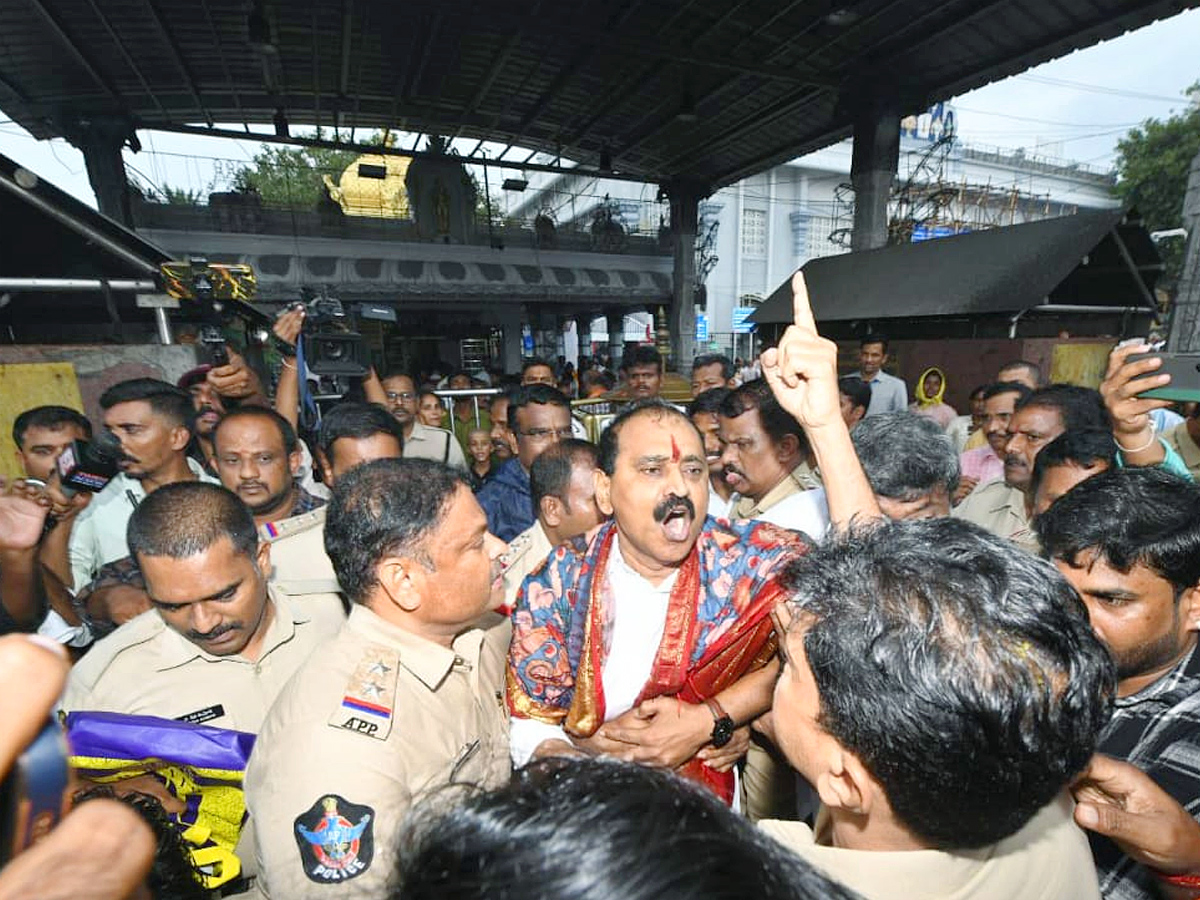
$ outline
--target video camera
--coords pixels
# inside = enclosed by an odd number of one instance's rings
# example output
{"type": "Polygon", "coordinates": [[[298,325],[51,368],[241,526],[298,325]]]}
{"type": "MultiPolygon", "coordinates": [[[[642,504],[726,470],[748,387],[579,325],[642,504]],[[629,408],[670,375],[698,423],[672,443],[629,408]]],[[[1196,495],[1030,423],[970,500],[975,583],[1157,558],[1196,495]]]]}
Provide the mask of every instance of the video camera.
{"type": "Polygon", "coordinates": [[[369,371],[369,359],[365,342],[356,329],[353,317],[348,314],[341,301],[324,292],[319,295],[309,287],[301,290],[301,301],[292,308],[303,308],[306,312],[302,334],[304,361],[308,370],[320,378],[365,377],[369,371]]]}

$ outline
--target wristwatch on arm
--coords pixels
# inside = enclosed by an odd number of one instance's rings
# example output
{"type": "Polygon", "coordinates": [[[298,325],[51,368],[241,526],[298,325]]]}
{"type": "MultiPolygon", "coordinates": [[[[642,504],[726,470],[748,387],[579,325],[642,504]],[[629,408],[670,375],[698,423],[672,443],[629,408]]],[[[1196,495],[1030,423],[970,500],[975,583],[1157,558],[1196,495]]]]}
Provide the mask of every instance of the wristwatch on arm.
{"type": "Polygon", "coordinates": [[[711,745],[716,748],[724,747],[731,740],[735,730],[735,723],[716,698],[709,698],[704,701],[714,718],[714,724],[710,739],[711,745]]]}

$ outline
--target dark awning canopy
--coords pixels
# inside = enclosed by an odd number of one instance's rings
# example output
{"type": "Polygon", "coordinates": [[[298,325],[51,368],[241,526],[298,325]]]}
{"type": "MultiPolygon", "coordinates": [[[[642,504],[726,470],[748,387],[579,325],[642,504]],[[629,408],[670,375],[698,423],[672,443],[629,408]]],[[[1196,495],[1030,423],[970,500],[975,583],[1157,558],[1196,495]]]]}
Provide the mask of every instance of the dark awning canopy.
{"type": "Polygon", "coordinates": [[[0,246],[0,278],[94,278],[123,279],[152,277],[158,272],[158,263],[170,259],[163,250],[46,181],[39,178],[6,156],[0,155],[0,218],[9,225],[0,246]]]}
{"type": "MultiPolygon", "coordinates": [[[[1068,308],[1095,307],[1097,311],[1137,308],[1154,310],[1154,287],[1162,267],[1155,246],[1135,215],[1119,210],[1082,212],[1069,216],[869,251],[814,259],[803,265],[816,322],[979,316],[1068,308]]],[[[778,287],[750,318],[758,324],[788,324],[792,318],[791,278],[778,287]]]]}
{"type": "Polygon", "coordinates": [[[94,340],[120,337],[122,323],[151,321],[153,312],[137,307],[136,293],[154,293],[160,262],[170,259],[166,252],[0,154],[0,221],[7,223],[0,249],[0,325],[9,328],[12,339],[21,340],[28,325],[76,327],[76,337],[94,340]]]}

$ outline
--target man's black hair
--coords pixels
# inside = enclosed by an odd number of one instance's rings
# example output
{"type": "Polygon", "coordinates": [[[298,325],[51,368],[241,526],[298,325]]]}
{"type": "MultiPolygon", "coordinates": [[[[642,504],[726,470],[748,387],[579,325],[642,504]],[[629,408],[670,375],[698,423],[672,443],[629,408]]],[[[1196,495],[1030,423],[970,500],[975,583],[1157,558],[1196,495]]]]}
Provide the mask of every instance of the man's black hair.
{"type": "Polygon", "coordinates": [[[869,344],[881,344],[885,355],[889,349],[889,339],[881,334],[872,332],[865,335],[861,338],[859,343],[860,349],[869,344]]]}
{"type": "Polygon", "coordinates": [[[719,414],[721,406],[733,391],[727,387],[716,387],[702,393],[694,398],[688,407],[687,413],[689,417],[702,413],[719,414]]]}
{"type": "Polygon", "coordinates": [[[764,379],[756,379],[745,383],[732,390],[721,405],[718,413],[724,418],[737,418],[751,410],[757,410],[762,427],[773,444],[778,445],[789,435],[796,437],[800,454],[806,453],[809,445],[802,427],[793,416],[780,405],[770,387],[764,379]]]}
{"type": "Polygon", "coordinates": [[[946,433],[931,419],[906,410],[867,417],[861,420],[851,433],[852,442],[873,491],[878,496],[903,501],[911,501],[930,494],[939,486],[944,487],[950,497],[957,490],[961,476],[959,457],[946,433]]]}
{"type": "Polygon", "coordinates": [[[1111,431],[1112,425],[1111,417],[1106,408],[1103,399],[1097,390],[1068,384],[1054,384],[1038,389],[1030,393],[1016,404],[1014,412],[1033,407],[1056,409],[1059,413],[1065,430],[1099,429],[1111,431]]]}
{"type": "Polygon", "coordinates": [[[695,357],[693,362],[692,371],[693,375],[699,369],[718,364],[721,366],[721,370],[722,378],[727,382],[733,378],[735,370],[733,361],[728,357],[722,354],[703,354],[695,357]]]}
{"type": "Polygon", "coordinates": [[[1046,383],[1041,367],[1037,364],[1027,360],[1019,359],[1008,362],[999,368],[998,372],[1003,372],[1010,369],[1019,368],[1026,370],[1030,375],[1035,384],[1041,387],[1046,383]]]}
{"type": "Polygon", "coordinates": [[[250,511],[237,495],[220,485],[197,481],[170,483],[150,493],[139,503],[129,519],[126,531],[127,544],[131,555],[184,559],[202,553],[223,538],[229,538],[236,553],[252,556],[258,548],[258,534],[250,511]]]}
{"type": "Polygon", "coordinates": [[[632,418],[643,415],[666,416],[674,416],[687,423],[699,436],[699,432],[688,415],[673,405],[659,398],[648,398],[629,405],[616,416],[602,434],[599,443],[597,467],[610,477],[614,474],[616,462],[619,454],[619,436],[625,425],[632,418]]]}
{"type": "Polygon", "coordinates": [[[569,513],[570,507],[567,498],[573,472],[576,467],[586,467],[589,471],[596,468],[598,455],[596,446],[587,441],[576,439],[567,439],[550,446],[535,459],[530,470],[530,488],[533,514],[537,519],[542,499],[547,496],[553,496],[561,500],[569,513]]]}
{"type": "Polygon", "coordinates": [[[212,900],[213,894],[205,888],[199,871],[193,862],[190,850],[179,827],[165,811],[157,797],[135,791],[118,794],[110,784],[91,784],[76,792],[72,799],[75,806],[95,799],[108,799],[128,805],[146,822],[155,837],[156,847],[150,870],[144,878],[151,900],[212,900]]]}
{"type": "Polygon", "coordinates": [[[516,415],[517,411],[532,404],[558,406],[570,410],[570,400],[560,391],[556,388],[545,384],[520,385],[509,392],[508,420],[510,429],[515,433],[516,415]]]}
{"type": "Polygon", "coordinates": [[[154,413],[179,426],[191,429],[194,415],[192,398],[188,392],[164,381],[148,378],[135,378],[116,383],[103,392],[99,399],[99,405],[106,411],[121,403],[142,401],[147,402],[154,413]]]}
{"type": "Polygon", "coordinates": [[[1015,393],[1019,395],[1014,403],[1021,404],[1033,391],[1027,386],[1017,382],[995,382],[984,387],[984,401],[999,395],[1007,393],[1015,393]]]}
{"type": "Polygon", "coordinates": [[[286,454],[290,455],[298,450],[299,445],[297,435],[291,423],[274,410],[267,407],[249,405],[236,407],[221,418],[213,432],[212,438],[215,446],[222,429],[228,422],[256,418],[270,422],[275,428],[279,435],[286,454]]]}
{"type": "Polygon", "coordinates": [[[324,544],[343,592],[351,602],[365,603],[378,581],[375,569],[384,558],[400,555],[415,559],[432,570],[427,540],[444,519],[459,487],[468,486],[461,472],[440,462],[423,459],[391,459],[375,460],[355,467],[337,481],[332,490],[324,533],[324,544]]]}
{"type": "Polygon", "coordinates": [[[663,360],[657,349],[653,346],[639,344],[627,350],[622,358],[621,371],[627,371],[636,366],[645,366],[652,365],[656,367],[661,374],[663,370],[663,360]]]}
{"type": "Polygon", "coordinates": [[[839,392],[847,396],[850,400],[853,407],[867,409],[870,404],[872,392],[870,384],[853,375],[839,378],[838,383],[839,392]]]}
{"type": "Polygon", "coordinates": [[[344,402],[333,407],[323,418],[317,431],[317,449],[328,462],[333,463],[333,448],[335,441],[342,438],[365,439],[377,434],[389,435],[395,438],[402,451],[404,444],[402,427],[390,413],[379,405],[370,403],[344,402]]]}
{"type": "Polygon", "coordinates": [[[553,374],[555,367],[549,362],[539,357],[533,357],[523,361],[521,368],[521,376],[523,377],[528,370],[533,367],[545,367],[550,369],[553,374]]]}
{"type": "Polygon", "coordinates": [[[724,805],[714,794],[668,771],[604,758],[539,760],[518,771],[510,782],[491,791],[468,793],[454,801],[447,794],[436,795],[414,811],[398,841],[397,887],[389,900],[488,900],[518,896],[526,900],[656,900],[667,897],[695,900],[848,900],[855,896],[724,805]]]}
{"type": "Polygon", "coordinates": [[[81,429],[86,440],[92,440],[92,427],[90,422],[82,413],[68,407],[52,405],[45,405],[32,408],[24,411],[17,416],[13,423],[12,434],[13,441],[16,446],[23,449],[23,442],[26,431],[32,428],[42,428],[55,431],[74,426],[81,429]]]}
{"type": "Polygon", "coordinates": [[[803,647],[819,696],[818,725],[860,760],[882,787],[895,816],[914,836],[940,850],[981,848],[1012,835],[1065,788],[1085,766],[1111,713],[1116,678],[1111,657],[1092,631],[1084,604],[1055,566],[972,524],[953,517],[882,524],[835,536],[792,564],[786,573],[795,628],[805,628],[803,647]]]}
{"type": "Polygon", "coordinates": [[[610,391],[614,389],[616,385],[616,378],[610,371],[595,369],[590,369],[584,375],[585,386],[589,388],[596,385],[603,387],[606,391],[610,391]]]}
{"type": "Polygon", "coordinates": [[[1072,565],[1088,565],[1090,553],[1097,552],[1112,568],[1125,573],[1140,563],[1171,583],[1177,594],[1200,583],[1200,484],[1155,468],[1114,468],[1083,481],[1061,497],[1034,522],[1044,554],[1072,565]]]}
{"type": "Polygon", "coordinates": [[[1035,459],[1029,491],[1029,496],[1036,496],[1047,470],[1055,466],[1070,465],[1086,469],[1102,464],[1110,469],[1116,466],[1117,447],[1110,431],[1096,429],[1086,429],[1073,431],[1066,431],[1044,446],[1038,453],[1035,459]]]}

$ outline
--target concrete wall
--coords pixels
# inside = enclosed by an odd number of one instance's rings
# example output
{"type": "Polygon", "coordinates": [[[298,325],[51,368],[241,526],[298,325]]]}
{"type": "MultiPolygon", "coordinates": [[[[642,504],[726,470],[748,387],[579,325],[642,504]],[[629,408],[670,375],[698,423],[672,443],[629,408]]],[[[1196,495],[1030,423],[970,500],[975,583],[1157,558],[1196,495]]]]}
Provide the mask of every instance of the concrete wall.
{"type": "MultiPolygon", "coordinates": [[[[73,365],[83,401],[85,414],[97,425],[100,421],[99,395],[114,383],[131,378],[146,377],[157,378],[173,383],[185,372],[197,365],[195,346],[183,345],[87,345],[65,346],[41,345],[0,345],[0,364],[17,364],[65,362],[73,365]]],[[[12,406],[24,409],[21,397],[3,397],[5,408],[12,406]]]]}
{"type": "MultiPolygon", "coordinates": [[[[1090,356],[1101,351],[1106,355],[1116,341],[1091,338],[1070,339],[1048,338],[1023,339],[895,340],[890,343],[890,359],[885,370],[907,381],[911,403],[918,378],[930,366],[940,367],[946,375],[947,386],[944,399],[962,415],[969,411],[969,393],[977,386],[993,382],[1000,367],[1011,361],[1022,359],[1039,364],[1048,379],[1054,377],[1056,356],[1062,365],[1064,354],[1062,349],[1056,355],[1055,348],[1074,348],[1077,354],[1090,356]]],[[[839,371],[844,374],[858,369],[858,341],[839,341],[839,371]]],[[[1093,377],[1072,379],[1086,387],[1098,387],[1099,377],[1092,366],[1093,377]]]]}

